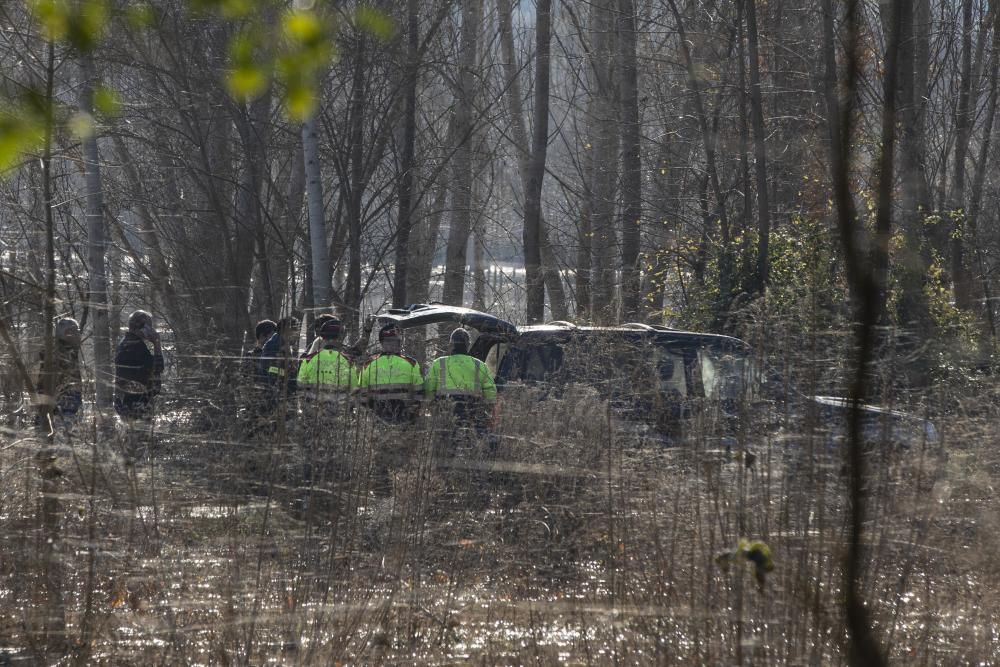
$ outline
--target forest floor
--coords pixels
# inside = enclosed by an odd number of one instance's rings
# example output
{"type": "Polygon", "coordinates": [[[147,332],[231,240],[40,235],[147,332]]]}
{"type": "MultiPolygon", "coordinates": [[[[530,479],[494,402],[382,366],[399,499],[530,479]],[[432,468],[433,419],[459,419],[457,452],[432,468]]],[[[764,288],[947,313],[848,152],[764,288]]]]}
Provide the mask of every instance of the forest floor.
{"type": "MultiPolygon", "coordinates": [[[[844,662],[845,635],[840,604],[846,525],[841,454],[808,433],[772,432],[751,438],[753,458],[741,447],[724,447],[694,426],[682,446],[665,448],[628,437],[600,405],[570,399],[514,409],[492,440],[477,439],[430,420],[406,431],[384,426],[362,412],[316,428],[293,420],[283,437],[238,439],[236,424],[205,424],[186,408],[166,406],[150,430],[98,433],[86,424],[56,438],[59,476],[45,481],[37,455],[43,445],[30,430],[5,430],[0,458],[0,664],[452,664],[470,661],[491,664],[823,664],[844,662]],[[727,558],[742,538],[763,540],[771,550],[775,569],[759,576],[743,557],[727,558]],[[392,495],[378,496],[378,451],[394,447],[407,453],[392,466],[392,495]],[[454,451],[440,446],[456,438],[454,451]]],[[[908,450],[871,454],[864,593],[879,637],[894,661],[907,664],[995,664],[1000,662],[1000,597],[996,593],[1000,531],[994,488],[1000,472],[996,413],[977,412],[949,423],[942,447],[916,444],[908,450]]]]}

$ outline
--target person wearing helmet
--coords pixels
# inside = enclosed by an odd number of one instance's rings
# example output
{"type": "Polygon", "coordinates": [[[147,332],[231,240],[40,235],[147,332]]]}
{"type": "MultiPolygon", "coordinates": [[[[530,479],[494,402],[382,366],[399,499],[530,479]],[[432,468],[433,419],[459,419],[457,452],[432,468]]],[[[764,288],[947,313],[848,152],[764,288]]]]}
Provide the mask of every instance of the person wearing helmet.
{"type": "Polygon", "coordinates": [[[154,329],[152,316],[148,311],[138,310],[130,315],[127,325],[127,331],[118,346],[115,359],[115,383],[114,406],[117,413],[123,418],[129,420],[150,418],[153,400],[160,392],[164,361],[159,333],[154,329]]]}
{"type": "Polygon", "coordinates": [[[350,361],[340,350],[342,330],[341,321],[331,315],[319,328],[318,333],[324,343],[322,349],[305,357],[300,363],[297,380],[300,389],[305,397],[326,400],[345,397],[356,385],[355,371],[350,361]]]}
{"type": "Polygon", "coordinates": [[[387,324],[380,329],[378,335],[381,351],[362,368],[359,379],[359,392],[365,404],[373,410],[378,417],[387,422],[395,424],[412,422],[416,416],[418,405],[424,382],[419,365],[414,359],[402,354],[402,333],[395,324],[387,324]]]}
{"type": "Polygon", "coordinates": [[[489,408],[496,400],[496,388],[493,377],[485,363],[469,355],[470,345],[470,334],[463,328],[456,328],[449,338],[450,355],[436,358],[428,370],[424,384],[424,392],[428,399],[453,401],[453,414],[462,421],[471,422],[480,433],[485,430],[489,415],[489,408]]]}
{"type": "MultiPolygon", "coordinates": [[[[366,320],[361,334],[355,342],[349,344],[344,341],[342,335],[339,350],[351,363],[358,365],[364,357],[373,330],[374,316],[368,316],[366,320]]],[[[332,314],[327,313],[316,316],[314,323],[315,338],[304,353],[303,358],[315,354],[324,348],[325,344],[323,337],[318,332],[329,319],[338,319],[332,314]]]]}
{"type": "Polygon", "coordinates": [[[321,329],[325,323],[331,320],[337,320],[336,316],[330,313],[324,313],[316,316],[313,322],[313,339],[302,355],[303,359],[309,356],[316,354],[324,348],[325,343],[323,338],[320,334],[321,329]]]}
{"type": "Polygon", "coordinates": [[[38,404],[51,404],[52,415],[60,424],[67,425],[75,421],[82,403],[82,379],[79,360],[80,344],[80,330],[78,322],[71,318],[61,318],[55,325],[55,342],[54,355],[55,363],[50,369],[45,362],[45,350],[41,351],[39,356],[40,366],[36,387],[38,404]],[[51,396],[47,391],[46,372],[52,373],[51,386],[51,396]]]}
{"type": "Polygon", "coordinates": [[[372,479],[372,489],[376,496],[388,497],[392,490],[392,469],[403,469],[410,458],[412,443],[394,428],[412,424],[416,417],[423,388],[423,379],[419,365],[415,360],[402,354],[402,333],[395,324],[388,324],[380,328],[378,335],[381,351],[364,366],[359,375],[359,392],[363,401],[387,426],[374,449],[374,471],[372,479]]]}

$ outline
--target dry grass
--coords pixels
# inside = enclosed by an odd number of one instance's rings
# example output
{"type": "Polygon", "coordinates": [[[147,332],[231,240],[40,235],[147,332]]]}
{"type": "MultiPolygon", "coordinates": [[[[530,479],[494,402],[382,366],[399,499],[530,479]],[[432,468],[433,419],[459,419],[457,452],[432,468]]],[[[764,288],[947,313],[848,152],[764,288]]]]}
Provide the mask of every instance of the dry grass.
{"type": "MultiPolygon", "coordinates": [[[[840,613],[841,559],[846,534],[840,455],[809,420],[790,420],[778,429],[763,427],[783,415],[743,414],[737,440],[719,440],[710,411],[685,426],[680,447],[662,447],[627,431],[592,392],[575,388],[547,401],[531,391],[508,396],[496,436],[489,441],[460,435],[453,453],[439,445],[457,431],[448,422],[426,418],[414,429],[388,428],[363,411],[342,414],[318,425],[300,417],[287,423],[286,438],[242,439],[243,424],[200,403],[165,400],[151,433],[99,432],[90,423],[60,437],[60,558],[67,660],[81,664],[211,664],[456,663],[472,659],[485,663],[825,664],[843,662],[845,632],[840,613]],[[775,568],[759,586],[747,562],[722,567],[716,558],[743,537],[765,540],[773,552],[775,568]],[[375,496],[377,450],[391,447],[407,453],[392,467],[393,496],[375,496]],[[752,463],[738,443],[752,443],[752,463]]],[[[895,662],[913,665],[1000,662],[1000,640],[993,626],[1000,604],[992,591],[1000,531],[993,501],[998,468],[996,395],[946,397],[966,411],[962,419],[938,418],[946,444],[873,454],[866,586],[878,632],[895,662]]],[[[8,430],[0,454],[0,652],[14,662],[40,662],[54,638],[45,636],[45,545],[36,439],[26,431],[8,430]]]]}

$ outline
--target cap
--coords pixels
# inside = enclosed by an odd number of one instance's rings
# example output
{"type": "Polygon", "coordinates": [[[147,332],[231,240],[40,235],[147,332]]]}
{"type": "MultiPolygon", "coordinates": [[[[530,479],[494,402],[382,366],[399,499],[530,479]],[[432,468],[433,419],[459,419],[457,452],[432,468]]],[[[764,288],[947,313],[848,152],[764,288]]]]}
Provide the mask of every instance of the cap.
{"type": "Polygon", "coordinates": [[[462,347],[467,349],[470,344],[470,337],[468,331],[463,328],[457,328],[451,333],[449,341],[452,347],[462,347]]]}
{"type": "Polygon", "coordinates": [[[392,323],[391,324],[387,324],[381,327],[378,333],[378,339],[380,343],[386,338],[395,338],[400,337],[402,333],[396,324],[392,323]]]}
{"type": "Polygon", "coordinates": [[[335,338],[340,336],[341,332],[341,321],[335,317],[331,316],[322,323],[318,328],[317,333],[324,338],[335,338]]]}
{"type": "Polygon", "coordinates": [[[324,313],[316,316],[313,325],[314,330],[319,333],[325,323],[332,320],[337,320],[336,316],[330,313],[324,313]]]}

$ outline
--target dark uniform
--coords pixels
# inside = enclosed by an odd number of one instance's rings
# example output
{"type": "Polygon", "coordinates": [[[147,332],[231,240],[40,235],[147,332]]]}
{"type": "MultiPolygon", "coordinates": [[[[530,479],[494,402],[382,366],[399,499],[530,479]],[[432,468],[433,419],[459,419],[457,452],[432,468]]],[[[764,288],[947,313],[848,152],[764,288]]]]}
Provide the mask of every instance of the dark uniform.
{"type": "Polygon", "coordinates": [[[152,328],[152,317],[143,311],[138,311],[129,317],[129,330],[118,345],[115,360],[115,389],[114,404],[117,414],[126,419],[148,418],[151,414],[153,400],[161,391],[161,376],[164,369],[164,359],[159,349],[158,338],[155,338],[153,353],[147,346],[147,341],[154,340],[155,332],[152,328]]]}
{"type": "Polygon", "coordinates": [[[63,318],[55,326],[55,366],[51,369],[55,376],[53,385],[54,389],[53,398],[49,399],[45,393],[45,375],[46,367],[44,350],[39,353],[40,369],[38,377],[37,389],[39,401],[51,401],[53,405],[52,411],[53,417],[65,423],[75,421],[82,404],[82,378],[79,359],[79,326],[75,319],[63,318]]]}

